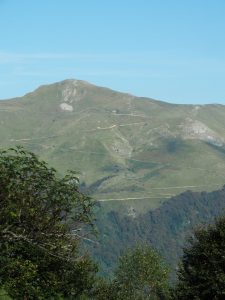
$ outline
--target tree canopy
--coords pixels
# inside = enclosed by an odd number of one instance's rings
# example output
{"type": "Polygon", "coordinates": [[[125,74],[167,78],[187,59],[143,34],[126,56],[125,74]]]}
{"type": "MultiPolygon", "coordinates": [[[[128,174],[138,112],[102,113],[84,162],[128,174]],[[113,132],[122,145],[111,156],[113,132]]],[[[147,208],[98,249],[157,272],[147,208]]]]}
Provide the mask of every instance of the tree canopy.
{"type": "Polygon", "coordinates": [[[34,299],[58,299],[139,300],[166,300],[170,299],[185,300],[193,299],[198,300],[221,300],[225,298],[225,217],[216,220],[214,225],[196,230],[185,249],[178,271],[178,281],[171,294],[168,287],[168,282],[169,273],[160,256],[149,246],[140,244],[126,252],[120,258],[112,279],[108,280],[100,279],[96,276],[97,267],[80,246],[83,239],[87,239],[86,235],[91,230],[93,217],[92,213],[94,202],[88,197],[79,191],[78,180],[74,172],[69,172],[63,177],[59,176],[55,169],[51,168],[34,154],[18,147],[4,151],[0,151],[0,292],[6,293],[13,299],[23,300],[34,299]]]}
{"type": "Polygon", "coordinates": [[[214,225],[210,225],[209,227],[200,229],[196,231],[190,241],[189,246],[184,249],[184,253],[178,273],[178,283],[176,289],[175,288],[176,299],[183,300],[195,299],[208,300],[208,299],[215,300],[225,299],[225,217],[217,219],[214,225]]]}
{"type": "Polygon", "coordinates": [[[107,283],[101,285],[100,297],[96,299],[107,300],[123,300],[127,299],[132,300],[152,300],[169,299],[168,286],[168,278],[169,274],[168,269],[163,262],[161,258],[156,251],[149,246],[140,244],[125,252],[119,259],[118,265],[115,271],[113,280],[107,285],[107,283]]]}
{"type": "Polygon", "coordinates": [[[79,247],[80,242],[92,221],[92,211],[93,203],[90,198],[79,192],[77,179],[74,173],[69,173],[61,179],[53,168],[49,168],[45,162],[39,160],[36,155],[18,147],[0,152],[0,286],[14,299],[48,299],[62,296],[76,298],[91,289],[96,271],[96,267],[86,254],[81,254],[79,247]]]}

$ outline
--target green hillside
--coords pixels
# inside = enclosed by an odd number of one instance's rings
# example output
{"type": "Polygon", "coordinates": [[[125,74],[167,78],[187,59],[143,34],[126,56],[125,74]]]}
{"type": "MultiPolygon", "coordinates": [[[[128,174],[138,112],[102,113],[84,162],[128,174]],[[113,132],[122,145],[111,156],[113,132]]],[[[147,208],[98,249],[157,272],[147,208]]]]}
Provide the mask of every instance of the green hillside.
{"type": "Polygon", "coordinates": [[[137,97],[127,94],[120,93],[106,88],[97,87],[86,82],[75,80],[68,80],[54,84],[43,86],[23,97],[0,102],[0,120],[1,128],[0,133],[1,147],[8,147],[20,144],[40,155],[45,160],[63,173],[67,169],[77,169],[84,190],[89,192],[94,198],[101,201],[105,210],[117,209],[126,214],[134,216],[148,209],[156,208],[165,200],[189,188],[195,191],[205,190],[209,191],[217,189],[224,184],[225,156],[225,106],[219,105],[176,105],[150,99],[137,97]]]}

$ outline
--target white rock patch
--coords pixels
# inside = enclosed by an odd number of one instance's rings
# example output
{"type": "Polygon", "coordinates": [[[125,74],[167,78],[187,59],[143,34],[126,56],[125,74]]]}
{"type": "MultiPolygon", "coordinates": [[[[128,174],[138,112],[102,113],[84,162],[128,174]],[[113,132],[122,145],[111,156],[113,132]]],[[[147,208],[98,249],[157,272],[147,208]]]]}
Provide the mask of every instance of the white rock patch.
{"type": "Polygon", "coordinates": [[[73,86],[69,86],[67,87],[62,91],[62,95],[64,102],[72,103],[77,93],[77,91],[75,87],[73,86]]]}
{"type": "Polygon", "coordinates": [[[69,112],[73,111],[73,106],[66,103],[62,103],[61,102],[60,107],[63,111],[71,111],[69,112]]]}
{"type": "Polygon", "coordinates": [[[203,123],[199,121],[187,118],[185,124],[181,124],[180,126],[182,129],[182,137],[185,139],[197,139],[202,140],[208,142],[217,146],[223,146],[225,142],[223,138],[219,136],[218,135],[218,134],[208,127],[203,123]]]}

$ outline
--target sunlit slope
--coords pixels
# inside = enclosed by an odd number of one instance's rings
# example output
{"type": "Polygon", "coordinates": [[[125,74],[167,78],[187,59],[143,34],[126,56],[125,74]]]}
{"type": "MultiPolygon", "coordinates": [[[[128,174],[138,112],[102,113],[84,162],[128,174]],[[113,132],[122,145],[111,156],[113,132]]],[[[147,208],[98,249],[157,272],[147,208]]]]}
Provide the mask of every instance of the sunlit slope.
{"type": "Polygon", "coordinates": [[[67,80],[62,82],[41,87],[23,97],[0,102],[0,138],[2,147],[18,145],[22,145],[38,154],[45,160],[62,172],[68,169],[74,169],[80,172],[79,176],[94,197],[99,200],[110,200],[106,206],[128,207],[137,209],[154,208],[161,202],[171,196],[187,189],[198,190],[212,190],[225,184],[225,107],[221,105],[176,105],[145,98],[140,98],[92,85],[86,82],[74,80],[67,80]]]}

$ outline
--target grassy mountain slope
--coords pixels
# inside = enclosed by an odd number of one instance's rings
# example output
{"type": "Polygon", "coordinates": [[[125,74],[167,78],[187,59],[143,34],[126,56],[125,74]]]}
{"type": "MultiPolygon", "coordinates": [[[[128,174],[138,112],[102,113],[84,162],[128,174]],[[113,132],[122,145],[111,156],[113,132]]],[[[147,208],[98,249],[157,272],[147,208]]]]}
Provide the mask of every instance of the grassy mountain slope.
{"type": "Polygon", "coordinates": [[[0,132],[1,148],[20,144],[40,155],[45,160],[62,172],[68,169],[75,169],[80,172],[79,176],[85,190],[89,191],[93,197],[99,200],[109,200],[102,202],[105,210],[115,208],[129,215],[134,215],[149,209],[158,207],[164,200],[189,188],[196,190],[212,190],[224,184],[225,156],[225,106],[219,105],[176,105],[145,98],[140,98],[92,85],[86,82],[74,80],[68,80],[51,85],[43,86],[23,97],[0,102],[0,120],[1,128],[0,132]]]}

